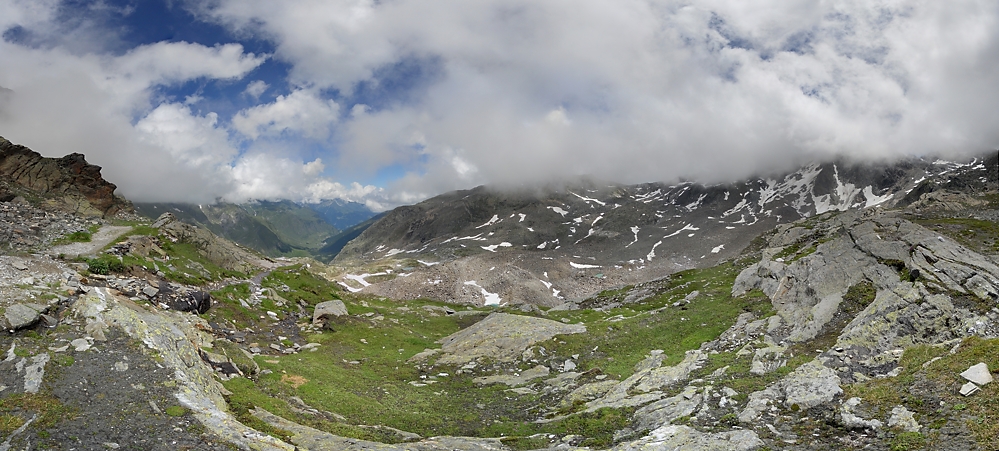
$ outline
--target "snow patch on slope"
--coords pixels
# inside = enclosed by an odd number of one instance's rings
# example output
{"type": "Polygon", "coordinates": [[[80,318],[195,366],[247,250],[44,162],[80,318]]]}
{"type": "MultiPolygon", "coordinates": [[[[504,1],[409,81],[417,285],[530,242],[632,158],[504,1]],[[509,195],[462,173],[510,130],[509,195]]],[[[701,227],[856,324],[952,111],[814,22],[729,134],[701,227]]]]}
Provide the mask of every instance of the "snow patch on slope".
{"type": "Polygon", "coordinates": [[[502,301],[500,297],[497,293],[491,293],[482,287],[478,285],[476,281],[465,281],[464,284],[466,285],[473,286],[479,289],[484,298],[484,305],[488,306],[493,305],[500,305],[501,301],[502,301]]]}
{"type": "Polygon", "coordinates": [[[499,215],[493,215],[491,219],[485,223],[475,228],[478,229],[492,225],[502,221],[498,216],[499,215]]]}

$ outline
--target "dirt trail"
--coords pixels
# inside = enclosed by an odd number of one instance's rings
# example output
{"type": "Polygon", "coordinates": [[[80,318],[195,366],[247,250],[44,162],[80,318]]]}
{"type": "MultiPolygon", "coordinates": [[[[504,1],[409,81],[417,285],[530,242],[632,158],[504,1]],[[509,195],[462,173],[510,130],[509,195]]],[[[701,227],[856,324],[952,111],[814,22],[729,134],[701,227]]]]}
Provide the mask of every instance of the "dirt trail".
{"type": "Polygon", "coordinates": [[[131,226],[103,226],[93,235],[90,242],[72,243],[53,247],[48,251],[52,255],[64,254],[68,257],[75,257],[83,255],[92,255],[122,235],[132,230],[131,226]]]}

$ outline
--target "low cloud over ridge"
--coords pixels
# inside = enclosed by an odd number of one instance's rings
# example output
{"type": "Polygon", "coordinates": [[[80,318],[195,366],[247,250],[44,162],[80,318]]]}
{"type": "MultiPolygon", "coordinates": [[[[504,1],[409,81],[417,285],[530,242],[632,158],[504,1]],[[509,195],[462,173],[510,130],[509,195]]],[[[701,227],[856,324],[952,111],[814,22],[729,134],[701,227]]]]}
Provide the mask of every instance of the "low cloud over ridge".
{"type": "MultiPolygon", "coordinates": [[[[385,208],[445,191],[484,183],[519,184],[587,174],[624,183],[689,178],[712,183],[836,156],[871,159],[930,154],[965,155],[999,147],[999,88],[999,3],[980,1],[795,1],[501,0],[296,1],[224,0],[187,3],[186,11],[229,32],[232,42],[214,45],[179,42],[145,44],[123,52],[78,51],[67,44],[29,45],[4,39],[0,52],[10,64],[0,69],[0,85],[15,91],[8,101],[0,100],[0,134],[43,151],[84,151],[130,198],[288,198],[303,200],[340,196],[385,208]],[[249,103],[228,112],[213,110],[211,99],[162,97],[162,88],[206,79],[240,85],[236,95],[249,103]],[[281,80],[261,79],[253,72],[268,60],[288,67],[281,80]],[[264,55],[249,53],[239,42],[250,35],[273,46],[264,55]],[[149,158],[164,175],[151,177],[136,166],[149,158]]],[[[0,8],[0,28],[44,29],[57,19],[58,2],[14,2],[0,8]]]]}

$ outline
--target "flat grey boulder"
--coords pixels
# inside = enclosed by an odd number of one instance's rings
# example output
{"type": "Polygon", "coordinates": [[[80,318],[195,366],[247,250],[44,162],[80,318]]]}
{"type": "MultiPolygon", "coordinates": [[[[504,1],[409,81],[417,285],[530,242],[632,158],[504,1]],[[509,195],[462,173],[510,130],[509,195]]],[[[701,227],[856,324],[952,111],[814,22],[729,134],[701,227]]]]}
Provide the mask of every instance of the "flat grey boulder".
{"type": "Polygon", "coordinates": [[[804,410],[830,402],[838,395],[844,393],[840,386],[841,381],[834,370],[827,368],[815,360],[802,365],[788,376],[783,382],[785,394],[785,406],[793,409],[795,405],[804,410]]]}
{"type": "Polygon", "coordinates": [[[635,421],[638,430],[652,430],[669,424],[680,417],[692,415],[701,404],[703,397],[698,391],[698,387],[687,387],[683,392],[675,396],[663,399],[644,406],[635,412],[635,421]]]}
{"type": "Polygon", "coordinates": [[[31,326],[40,320],[42,314],[47,311],[48,307],[40,304],[29,303],[25,304],[17,303],[6,308],[4,315],[8,328],[12,330],[16,330],[31,326]]]}
{"type": "Polygon", "coordinates": [[[747,430],[737,430],[714,433],[705,433],[687,426],[670,425],[654,430],[648,435],[638,440],[620,444],[611,449],[615,451],[668,451],[711,451],[718,450],[741,451],[750,451],[758,449],[765,444],[755,432],[747,430]]]}
{"type": "Polygon", "coordinates": [[[259,408],[254,408],[251,412],[255,417],[276,428],[287,431],[291,434],[290,441],[300,448],[315,451],[372,451],[376,450],[387,451],[509,451],[508,447],[504,446],[499,439],[491,438],[445,437],[434,437],[415,442],[394,445],[349,438],[338,436],[306,426],[295,423],[259,408]]]}
{"type": "Polygon", "coordinates": [[[323,323],[329,319],[348,315],[348,312],[344,303],[340,300],[334,300],[330,301],[325,301],[320,303],[315,306],[313,316],[313,324],[323,323]]]}
{"type": "Polygon", "coordinates": [[[437,363],[444,364],[462,365],[481,357],[488,357],[500,362],[511,362],[519,359],[527,348],[539,342],[548,340],[557,335],[585,333],[587,328],[582,325],[566,324],[556,321],[533,317],[501,313],[493,313],[481,321],[471,326],[438,341],[442,346],[437,363]]]}

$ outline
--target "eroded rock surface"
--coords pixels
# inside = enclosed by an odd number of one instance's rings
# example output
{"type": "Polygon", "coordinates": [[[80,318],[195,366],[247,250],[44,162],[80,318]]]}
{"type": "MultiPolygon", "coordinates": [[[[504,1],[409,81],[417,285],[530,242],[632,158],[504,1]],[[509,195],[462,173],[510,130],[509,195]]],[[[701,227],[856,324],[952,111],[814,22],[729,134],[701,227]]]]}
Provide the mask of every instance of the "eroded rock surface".
{"type": "Polygon", "coordinates": [[[46,158],[24,146],[16,145],[0,136],[0,177],[48,198],[60,208],[74,213],[91,216],[111,216],[121,211],[132,209],[130,203],[123,198],[115,195],[116,185],[103,179],[100,167],[87,163],[83,154],[73,153],[61,158],[46,158]]]}

